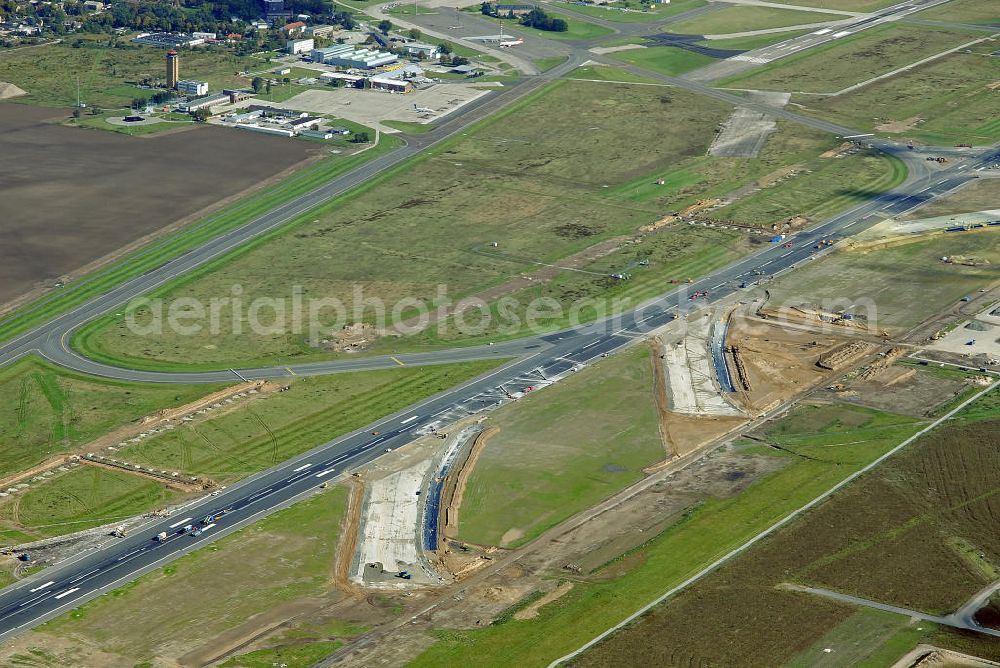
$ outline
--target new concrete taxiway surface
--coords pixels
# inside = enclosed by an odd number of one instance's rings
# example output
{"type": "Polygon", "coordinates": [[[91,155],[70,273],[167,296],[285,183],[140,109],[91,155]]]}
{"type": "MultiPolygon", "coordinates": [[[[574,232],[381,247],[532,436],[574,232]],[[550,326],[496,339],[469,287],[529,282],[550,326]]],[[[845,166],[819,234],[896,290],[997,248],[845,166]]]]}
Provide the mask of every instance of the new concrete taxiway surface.
{"type": "MultiPolygon", "coordinates": [[[[813,248],[820,239],[842,239],[951,190],[974,178],[976,171],[1000,161],[1000,149],[960,152],[947,169],[928,169],[896,143],[874,139],[874,145],[907,161],[912,170],[906,182],[895,190],[880,195],[792,238],[792,248],[771,245],[689,285],[675,288],[627,313],[576,329],[501,344],[395,356],[406,364],[429,364],[488,358],[515,358],[500,368],[359,430],[324,443],[305,454],[253,476],[213,496],[197,500],[169,518],[152,520],[126,538],[109,538],[101,548],[56,565],[0,591],[0,639],[36,625],[312,493],[327,480],[404,444],[432,426],[505,403],[513,393],[537,381],[537,377],[559,378],[631,344],[689,310],[731,297],[748,284],[786,271],[824,251],[813,248]],[[198,536],[183,529],[202,524],[198,536]],[[167,534],[167,540],[153,540],[161,531],[167,534]],[[695,291],[708,296],[691,299],[695,291]],[[223,515],[201,522],[223,510],[223,515]]],[[[411,139],[404,149],[385,155],[261,217],[49,321],[0,347],[0,367],[28,354],[39,353],[58,364],[86,373],[129,380],[169,383],[213,382],[289,376],[289,367],[258,368],[175,374],[138,371],[101,364],[80,356],[67,343],[75,329],[285,223],[446,138],[582,63],[589,56],[585,50],[575,50],[568,61],[547,73],[466,106],[434,131],[411,139]]],[[[396,366],[392,358],[372,357],[291,366],[293,373],[307,375],[396,366]]],[[[698,81],[662,77],[669,83],[745,105],[747,100],[708,87],[698,81]]],[[[843,135],[853,133],[850,129],[768,107],[769,113],[843,135]]],[[[911,3],[925,8],[938,0],[911,3]]]]}

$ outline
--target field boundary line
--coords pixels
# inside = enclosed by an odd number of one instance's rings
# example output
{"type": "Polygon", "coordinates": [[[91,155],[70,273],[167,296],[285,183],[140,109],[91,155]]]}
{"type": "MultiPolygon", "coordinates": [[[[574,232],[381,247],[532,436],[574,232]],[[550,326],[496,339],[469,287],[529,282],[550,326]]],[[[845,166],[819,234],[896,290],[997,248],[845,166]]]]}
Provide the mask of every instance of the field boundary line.
{"type": "Polygon", "coordinates": [[[905,72],[982,42],[994,39],[999,33],[995,33],[989,36],[977,39],[925,58],[883,74],[855,84],[827,95],[834,97],[854,91],[884,79],[888,79],[905,72]]]}
{"type": "Polygon", "coordinates": [[[1000,380],[996,380],[980,392],[971,397],[862,468],[847,477],[803,506],[797,509],[724,555],[638,610],[627,618],[605,631],[574,651],[558,658],[548,664],[548,668],[553,668],[578,656],[643,615],[669,598],[685,589],[792,521],[802,514],[820,504],[835,493],[876,467],[916,440],[920,438],[976,401],[1000,386],[1000,380]]]}

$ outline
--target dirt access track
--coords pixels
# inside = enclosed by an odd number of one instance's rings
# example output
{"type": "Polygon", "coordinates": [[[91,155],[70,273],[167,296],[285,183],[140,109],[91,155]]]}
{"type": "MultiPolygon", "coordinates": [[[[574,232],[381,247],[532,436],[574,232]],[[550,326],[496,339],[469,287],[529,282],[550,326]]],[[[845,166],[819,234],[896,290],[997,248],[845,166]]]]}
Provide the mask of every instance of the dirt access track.
{"type": "Polygon", "coordinates": [[[110,132],[63,127],[57,123],[68,115],[65,110],[40,108],[10,103],[0,103],[0,239],[0,313],[13,301],[60,279],[91,269],[113,258],[119,251],[174,224],[182,224],[204,210],[246,191],[318,154],[313,144],[213,127],[149,137],[131,137],[110,132]]]}

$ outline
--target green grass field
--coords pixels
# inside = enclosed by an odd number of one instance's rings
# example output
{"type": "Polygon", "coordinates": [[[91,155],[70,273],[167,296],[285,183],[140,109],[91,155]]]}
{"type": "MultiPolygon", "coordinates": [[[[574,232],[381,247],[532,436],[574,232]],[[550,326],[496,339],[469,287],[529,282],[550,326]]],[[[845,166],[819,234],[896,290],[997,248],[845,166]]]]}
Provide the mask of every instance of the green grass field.
{"type": "Polygon", "coordinates": [[[508,547],[526,543],[547,529],[643,477],[641,469],[666,457],[659,433],[653,389],[653,373],[648,348],[640,346],[581,372],[536,395],[529,395],[490,416],[487,425],[501,428],[488,442],[468,482],[460,514],[458,537],[473,543],[508,547]],[[614,406],[609,405],[609,397],[614,397],[614,406]]]}
{"type": "Polygon", "coordinates": [[[900,24],[889,24],[864,31],[774,62],[746,73],[714,83],[721,87],[815,93],[831,93],[910,64],[981,37],[970,32],[951,29],[936,29],[900,24]]]}
{"type": "Polygon", "coordinates": [[[1000,9],[995,4],[981,0],[950,0],[949,2],[915,13],[912,17],[918,19],[937,20],[953,22],[976,23],[1000,25],[1000,9]]]}
{"type": "Polygon", "coordinates": [[[854,12],[871,12],[895,4],[899,4],[894,0],[776,0],[780,4],[786,4],[813,7],[819,9],[827,9],[854,12]]]}
{"type": "MultiPolygon", "coordinates": [[[[184,652],[176,648],[177,638],[182,636],[190,650],[247,621],[252,616],[265,613],[291,600],[326,594],[347,496],[344,487],[337,487],[288,508],[174,562],[43,625],[34,639],[42,642],[48,634],[73,639],[91,649],[98,649],[135,663],[154,660],[161,651],[184,652]]],[[[226,664],[256,667],[258,663],[226,664]]],[[[249,656],[247,661],[256,661],[263,655],[249,656]]]]}
{"type": "Polygon", "coordinates": [[[623,62],[642,67],[671,76],[676,76],[712,63],[717,59],[702,54],[674,47],[653,46],[646,48],[615,52],[612,57],[623,62]]]}
{"type": "Polygon", "coordinates": [[[638,83],[646,83],[659,85],[657,81],[611,66],[594,64],[580,67],[574,70],[566,78],[576,78],[584,80],[591,80],[617,82],[638,83]]]}
{"type": "Polygon", "coordinates": [[[169,505],[181,499],[182,495],[155,481],[127,473],[88,466],[57,475],[47,481],[35,483],[15,496],[9,497],[0,502],[0,541],[7,543],[58,536],[126,519],[136,515],[169,505]]]}
{"type": "MultiPolygon", "coordinates": [[[[409,664],[413,666],[461,665],[472,662],[484,666],[542,665],[579,646],[621,620],[652,599],[825,490],[914,433],[922,422],[846,406],[828,410],[822,419],[814,415],[808,421],[816,435],[796,434],[796,412],[783,419],[793,425],[779,428],[783,440],[793,446],[797,456],[789,455],[786,467],[756,482],[736,497],[695,503],[682,519],[637,551],[612,575],[592,580],[576,579],[573,590],[540,609],[539,616],[529,621],[510,620],[506,623],[475,630],[438,630],[437,643],[409,664]]],[[[601,656],[606,665],[615,661],[601,656]]]]}
{"type": "Polygon", "coordinates": [[[655,4],[645,7],[640,3],[631,1],[617,2],[613,6],[606,7],[566,2],[554,2],[554,6],[561,6],[579,13],[617,23],[641,23],[658,21],[706,5],[706,0],[675,0],[667,4],[655,4]],[[619,11],[616,7],[623,7],[639,11],[619,11]]]}
{"type": "Polygon", "coordinates": [[[104,113],[98,115],[85,114],[78,119],[71,118],[64,123],[69,127],[89,128],[96,129],[134,136],[152,135],[184,128],[190,129],[196,127],[195,122],[187,119],[179,118],[170,118],[168,122],[149,125],[127,126],[110,124],[106,119],[112,116],[121,116],[124,112],[104,113]]]}
{"type": "Polygon", "coordinates": [[[732,6],[677,23],[672,24],[668,27],[672,33],[701,35],[712,34],[724,34],[800,25],[843,19],[842,15],[770,7],[732,6]]]}
{"type": "MultiPolygon", "coordinates": [[[[502,20],[505,28],[510,28],[512,32],[520,31],[533,36],[563,41],[588,40],[612,34],[611,29],[554,11],[548,12],[553,18],[561,18],[567,22],[567,30],[563,32],[546,31],[522,25],[518,22],[507,19],[502,20]]],[[[499,24],[501,20],[491,17],[480,15],[484,19],[499,24]]]]}
{"type": "Polygon", "coordinates": [[[272,668],[279,665],[288,668],[310,668],[343,645],[343,641],[330,641],[304,644],[289,645],[277,648],[257,650],[231,658],[220,665],[220,668],[272,668]]]}
{"type": "MultiPolygon", "coordinates": [[[[77,99],[77,74],[80,82],[80,99],[90,107],[117,108],[128,107],[134,97],[148,97],[149,92],[123,85],[129,81],[137,81],[148,77],[157,80],[165,78],[164,50],[157,48],[133,45],[127,36],[117,37],[118,48],[96,47],[74,48],[70,45],[79,38],[89,43],[107,44],[108,36],[72,35],[59,44],[5,53],[0,60],[0,81],[11,82],[30,93],[14,101],[47,106],[73,106],[77,99]]],[[[218,91],[225,87],[239,87],[248,85],[248,80],[236,76],[237,72],[258,67],[262,61],[249,57],[239,57],[227,48],[210,46],[203,48],[181,50],[180,57],[182,75],[186,78],[208,81],[211,90],[218,91]]]]}
{"type": "Polygon", "coordinates": [[[796,269],[793,273],[769,285],[771,305],[827,302],[845,307],[853,303],[863,310],[866,304],[872,304],[878,327],[898,332],[906,330],[996,280],[995,266],[1000,260],[999,232],[988,232],[946,235],[931,240],[903,245],[887,249],[861,252],[847,250],[835,252],[827,257],[796,269]],[[987,264],[973,267],[940,263],[941,256],[969,256],[985,259],[987,264]]]}
{"type": "Polygon", "coordinates": [[[751,652],[760,665],[821,666],[890,666],[920,641],[993,660],[1000,658],[1000,649],[992,638],[973,633],[956,632],[903,615],[888,615],[812,595],[781,590],[781,582],[820,587],[933,614],[947,614],[996,577],[996,562],[1000,547],[991,519],[997,504],[997,405],[993,406],[992,422],[947,422],[836,494],[588,653],[577,665],[600,665],[610,657],[627,665],[662,665],[667,654],[671,663],[683,665],[732,665],[751,652]],[[675,640],[669,646],[649,641],[663,636],[675,640]],[[699,632],[707,627],[717,630],[710,637],[699,632]]]}
{"type": "Polygon", "coordinates": [[[35,358],[27,358],[0,369],[0,396],[6,397],[5,408],[0,410],[0,474],[10,474],[30,467],[51,456],[87,442],[113,429],[163,409],[183,405],[222,387],[222,385],[163,385],[131,383],[108,380],[65,371],[35,358]]]}
{"type": "Polygon", "coordinates": [[[993,41],[971,47],[971,52],[956,52],[898,75],[836,97],[794,96],[793,101],[799,104],[804,112],[840,122],[856,128],[933,144],[970,143],[976,145],[988,144],[1000,139],[1000,123],[995,112],[998,94],[992,87],[1000,77],[1000,67],[989,53],[997,49],[993,41]]]}
{"type": "MultiPolygon", "coordinates": [[[[281,233],[258,241],[157,293],[165,298],[192,297],[206,303],[241,285],[245,305],[258,297],[288,298],[297,284],[307,297],[337,297],[348,305],[342,321],[375,320],[375,308],[357,312],[351,307],[365,299],[381,299],[388,313],[403,297],[430,304],[443,292],[452,300],[509,286],[512,278],[610,241],[704,197],[720,196],[780,168],[804,162],[826,175],[818,178],[827,193],[852,192],[891,182],[900,175],[895,162],[883,160],[884,174],[877,174],[877,164],[859,156],[816,162],[816,155],[836,144],[829,135],[782,122],[756,159],[714,158],[705,154],[718,123],[728,116],[728,106],[666,86],[640,86],[563,80],[416,160],[386,174],[281,233]],[[621,133],[623,117],[629,117],[629,132],[621,133]]],[[[518,302],[504,307],[495,295],[489,299],[494,317],[477,332],[473,315],[463,325],[450,317],[414,336],[375,340],[370,352],[416,351],[524,334],[530,298],[554,297],[562,311],[543,323],[542,332],[565,323],[570,307],[582,299],[643,298],[657,293],[669,278],[692,277],[721,265],[749,249],[732,231],[673,226],[637,243],[576,264],[586,272],[559,272],[540,284],[510,287],[505,294],[518,302]],[[609,275],[627,270],[633,279],[619,282],[609,275]]],[[[235,364],[289,364],[332,355],[309,343],[307,331],[258,334],[241,324],[242,333],[235,333],[225,313],[217,333],[192,337],[171,332],[137,338],[120,318],[109,317],[83,329],[73,344],[95,358],[141,368],[227,368],[235,364]]],[[[753,196],[759,204],[745,207],[754,223],[791,205],[798,179],[788,179],[782,185],[753,196]]],[[[854,197],[832,197],[823,212],[852,204],[854,197]]],[[[326,311],[320,324],[331,327],[336,314],[326,311]]],[[[621,302],[604,310],[629,307],[621,302]]],[[[137,316],[145,324],[150,311],[137,316]]]]}
{"type": "Polygon", "coordinates": [[[495,361],[408,368],[295,379],[287,391],[249,402],[230,412],[186,424],[171,431],[158,434],[130,447],[124,455],[132,463],[202,475],[221,481],[231,481],[269,467],[487,371],[495,366],[495,361]]]}
{"type": "MultiPolygon", "coordinates": [[[[171,294],[207,297],[227,293],[236,282],[250,295],[281,295],[299,283],[307,295],[352,297],[353,284],[362,285],[365,296],[382,298],[390,306],[402,297],[432,299],[442,283],[453,298],[491,288],[534,266],[481,254],[474,250],[498,238],[504,253],[550,262],[634,229],[662,215],[660,202],[618,199],[614,186],[627,184],[684,159],[702,157],[717,123],[728,114],[728,106],[676,90],[564,81],[484,123],[478,130],[433,150],[416,161],[382,176],[269,242],[252,244],[233,260],[216,264],[188,278],[171,294]],[[654,151],[638,151],[666,122],[685,131],[659,137],[654,151]],[[631,118],[629,133],[621,135],[619,117],[631,118]],[[584,141],[580,141],[580,128],[587,128],[584,141]],[[270,266],[268,273],[249,268],[270,266]]],[[[217,337],[147,337],[138,346],[119,319],[91,326],[76,341],[94,355],[115,357],[124,354],[132,364],[176,364],[212,366],[226,359],[267,359],[270,365],[327,355],[305,345],[304,337],[293,334],[263,339],[254,334],[236,335],[224,331],[217,337]]],[[[394,339],[383,345],[395,350],[405,343],[394,339]]]]}
{"type": "Polygon", "coordinates": [[[723,220],[730,219],[765,227],[797,215],[801,215],[815,222],[866,200],[874,193],[888,191],[900,185],[905,179],[907,171],[901,160],[874,153],[858,156],[848,162],[838,159],[814,159],[805,164],[802,171],[774,186],[760,190],[730,205],[714,210],[712,216],[723,220]]]}

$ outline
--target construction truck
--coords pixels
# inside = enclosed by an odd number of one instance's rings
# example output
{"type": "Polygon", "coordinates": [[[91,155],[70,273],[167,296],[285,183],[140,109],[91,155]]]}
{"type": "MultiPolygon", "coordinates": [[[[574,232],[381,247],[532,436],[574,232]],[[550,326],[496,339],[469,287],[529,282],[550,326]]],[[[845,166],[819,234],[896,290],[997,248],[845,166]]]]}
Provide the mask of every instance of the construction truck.
{"type": "Polygon", "coordinates": [[[207,525],[212,523],[216,521],[226,514],[232,510],[230,509],[225,509],[206,515],[201,521],[201,525],[207,525]]]}
{"type": "Polygon", "coordinates": [[[159,542],[164,542],[166,541],[168,536],[166,532],[161,532],[154,538],[159,542]]]}

